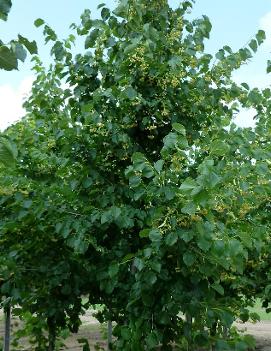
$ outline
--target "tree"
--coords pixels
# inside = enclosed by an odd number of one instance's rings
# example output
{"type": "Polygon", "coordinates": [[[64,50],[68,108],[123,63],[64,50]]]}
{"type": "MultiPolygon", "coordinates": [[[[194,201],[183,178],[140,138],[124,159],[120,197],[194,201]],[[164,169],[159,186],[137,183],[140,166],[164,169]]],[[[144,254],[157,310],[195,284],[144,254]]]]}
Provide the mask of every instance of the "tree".
{"type": "MultiPolygon", "coordinates": [[[[242,350],[252,345],[252,339],[233,334],[225,335],[225,328],[230,328],[236,317],[246,320],[250,317],[247,307],[256,296],[266,296],[264,278],[258,290],[256,284],[266,266],[263,262],[258,272],[251,272],[256,262],[271,259],[266,243],[269,239],[269,222],[265,218],[270,196],[270,127],[269,116],[271,90],[252,89],[245,83],[238,85],[231,78],[232,72],[247,62],[265,39],[264,31],[259,31],[248,46],[234,52],[226,45],[213,57],[205,52],[204,45],[211,30],[211,24],[207,16],[191,21],[186,16],[193,3],[184,0],[175,11],[163,0],[122,0],[113,12],[101,4],[101,19],[94,21],[86,10],[81,17],[81,24],[72,26],[79,36],[85,37],[85,52],[73,56],[70,50],[74,35],[62,42],[46,24],[46,40],[53,43],[51,52],[55,60],[47,72],[36,57],[34,68],[36,77],[30,98],[26,103],[27,115],[23,123],[11,128],[5,133],[18,147],[20,163],[17,170],[20,193],[27,188],[27,194],[17,199],[15,192],[5,197],[6,218],[1,222],[0,230],[7,245],[0,249],[9,250],[11,229],[14,243],[21,243],[21,253],[26,252],[27,243],[21,240],[22,231],[27,240],[27,231],[32,228],[31,242],[33,255],[23,255],[22,266],[29,266],[35,256],[35,265],[41,265],[36,259],[60,246],[63,253],[58,259],[64,264],[75,258],[85,270],[78,272],[82,282],[75,291],[67,293],[67,298],[74,296],[75,300],[87,292],[91,304],[102,303],[106,308],[97,318],[118,322],[113,332],[117,338],[113,346],[117,350],[151,350],[161,346],[163,350],[171,350],[174,344],[181,349],[215,345],[217,350],[235,349],[242,350]],[[256,108],[255,128],[237,128],[233,119],[241,107],[256,108]],[[40,236],[37,218],[45,223],[40,236]]],[[[54,255],[44,270],[49,274],[55,259],[54,255]]],[[[34,289],[41,275],[32,280],[34,289]]],[[[72,273],[73,280],[78,276],[77,267],[72,273]]],[[[35,300],[39,299],[41,292],[38,288],[35,300]]],[[[66,313],[63,302],[58,308],[66,313]]],[[[60,276],[55,283],[63,286],[60,276]]],[[[62,326],[55,317],[55,326],[62,326]]],[[[51,296],[46,295],[45,306],[51,296]]],[[[82,312],[78,308],[76,318],[82,312]]],[[[45,25],[41,20],[36,25],[45,25]]]]}

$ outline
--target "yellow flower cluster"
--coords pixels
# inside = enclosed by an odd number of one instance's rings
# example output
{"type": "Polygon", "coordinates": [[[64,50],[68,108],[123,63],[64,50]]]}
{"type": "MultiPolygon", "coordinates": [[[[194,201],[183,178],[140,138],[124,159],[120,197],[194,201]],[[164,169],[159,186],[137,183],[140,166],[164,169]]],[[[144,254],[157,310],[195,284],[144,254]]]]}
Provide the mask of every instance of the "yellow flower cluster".
{"type": "Polygon", "coordinates": [[[203,219],[198,215],[192,215],[191,217],[191,221],[194,222],[199,222],[203,219]]]}
{"type": "Polygon", "coordinates": [[[146,61],[145,57],[146,49],[142,44],[135,49],[131,55],[129,55],[129,66],[132,67],[136,66],[138,69],[138,66],[141,70],[141,71],[145,72],[149,69],[149,65],[146,61]]]}
{"type": "Polygon", "coordinates": [[[242,218],[249,212],[253,209],[253,206],[250,205],[246,203],[242,205],[239,212],[239,216],[242,218]]]}
{"type": "Polygon", "coordinates": [[[167,42],[172,45],[173,44],[177,41],[179,41],[183,30],[183,20],[180,16],[180,18],[177,18],[176,23],[174,27],[169,33],[167,36],[167,42]]]}
{"type": "Polygon", "coordinates": [[[49,139],[48,140],[47,145],[49,149],[51,149],[55,147],[56,146],[56,142],[55,139],[51,139],[53,138],[49,139]]]}
{"type": "Polygon", "coordinates": [[[0,188],[0,196],[9,196],[13,194],[14,193],[14,189],[10,188],[0,188]]]}
{"type": "Polygon", "coordinates": [[[180,71],[178,73],[174,73],[174,74],[171,72],[166,73],[160,80],[159,82],[159,86],[164,90],[165,90],[169,87],[171,87],[176,88],[180,86],[180,80],[185,76],[184,72],[180,71]]]}

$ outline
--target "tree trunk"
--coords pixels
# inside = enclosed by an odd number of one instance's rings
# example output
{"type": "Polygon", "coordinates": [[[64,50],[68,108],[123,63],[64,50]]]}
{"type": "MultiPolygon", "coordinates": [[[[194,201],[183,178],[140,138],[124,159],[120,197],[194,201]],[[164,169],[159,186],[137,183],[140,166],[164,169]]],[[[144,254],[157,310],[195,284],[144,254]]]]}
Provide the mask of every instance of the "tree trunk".
{"type": "Polygon", "coordinates": [[[5,327],[4,344],[4,351],[9,351],[10,349],[10,338],[11,320],[11,308],[9,304],[5,309],[5,327]]]}
{"type": "Polygon", "coordinates": [[[110,351],[112,350],[112,321],[108,321],[108,337],[107,350],[110,351]]]}
{"type": "MultiPolygon", "coordinates": [[[[217,320],[212,324],[210,331],[210,335],[214,337],[217,333],[217,327],[218,323],[217,320]]],[[[215,351],[215,345],[212,345],[211,347],[211,351],[215,351]]]]}
{"type": "Polygon", "coordinates": [[[54,320],[53,318],[49,318],[47,319],[48,331],[49,334],[48,339],[49,342],[48,347],[48,351],[54,351],[55,349],[56,336],[54,320]]]}
{"type": "Polygon", "coordinates": [[[186,313],[185,316],[186,323],[188,324],[189,328],[189,334],[187,339],[188,343],[187,351],[191,351],[192,349],[192,316],[188,313],[186,313]]]}

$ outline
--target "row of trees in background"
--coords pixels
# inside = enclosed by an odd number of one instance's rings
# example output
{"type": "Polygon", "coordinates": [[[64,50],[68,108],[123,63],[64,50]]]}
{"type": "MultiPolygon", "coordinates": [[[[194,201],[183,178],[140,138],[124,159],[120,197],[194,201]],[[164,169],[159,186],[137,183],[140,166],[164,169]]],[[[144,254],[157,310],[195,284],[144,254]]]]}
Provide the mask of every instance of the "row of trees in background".
{"type": "Polygon", "coordinates": [[[236,319],[246,321],[254,317],[247,308],[258,297],[268,309],[271,285],[270,266],[270,106],[271,89],[250,88],[245,82],[238,86],[231,78],[232,72],[247,63],[265,39],[265,33],[260,30],[247,46],[235,52],[225,45],[214,57],[204,51],[204,43],[209,37],[212,25],[206,16],[195,20],[188,20],[187,14],[192,6],[191,1],[183,1],[177,9],[172,9],[166,0],[121,0],[113,12],[101,4],[101,19],[92,19],[88,10],[82,14],[80,25],[71,25],[76,34],[63,41],[39,18],[35,26],[45,26],[46,41],[51,43],[52,63],[48,69],[44,68],[38,56],[33,57],[35,77],[31,95],[25,103],[26,116],[1,134],[0,233],[1,293],[5,303],[15,305],[14,313],[23,319],[36,350],[55,350],[57,338],[65,328],[75,333],[81,325],[80,317],[89,306],[99,304],[105,307],[96,315],[100,322],[115,321],[113,350],[152,350],[160,346],[162,350],[185,349],[214,346],[216,350],[244,350],[254,345],[251,337],[239,335],[231,326],[236,319]],[[239,128],[233,122],[240,108],[255,108],[255,128],[239,128]],[[85,52],[74,55],[72,48],[77,35],[85,38],[85,52]],[[82,300],[83,295],[88,297],[88,303],[82,300]]]}

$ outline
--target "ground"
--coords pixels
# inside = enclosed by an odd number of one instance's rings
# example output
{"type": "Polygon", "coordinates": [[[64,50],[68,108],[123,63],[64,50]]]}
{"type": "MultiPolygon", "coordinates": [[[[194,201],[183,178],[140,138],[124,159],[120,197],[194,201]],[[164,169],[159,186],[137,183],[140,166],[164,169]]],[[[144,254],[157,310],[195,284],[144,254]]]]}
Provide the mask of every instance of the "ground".
{"type": "Polygon", "coordinates": [[[271,321],[263,321],[255,324],[249,323],[244,324],[241,328],[245,328],[247,334],[253,335],[256,340],[257,344],[257,346],[256,350],[263,351],[271,351],[271,321]]]}

